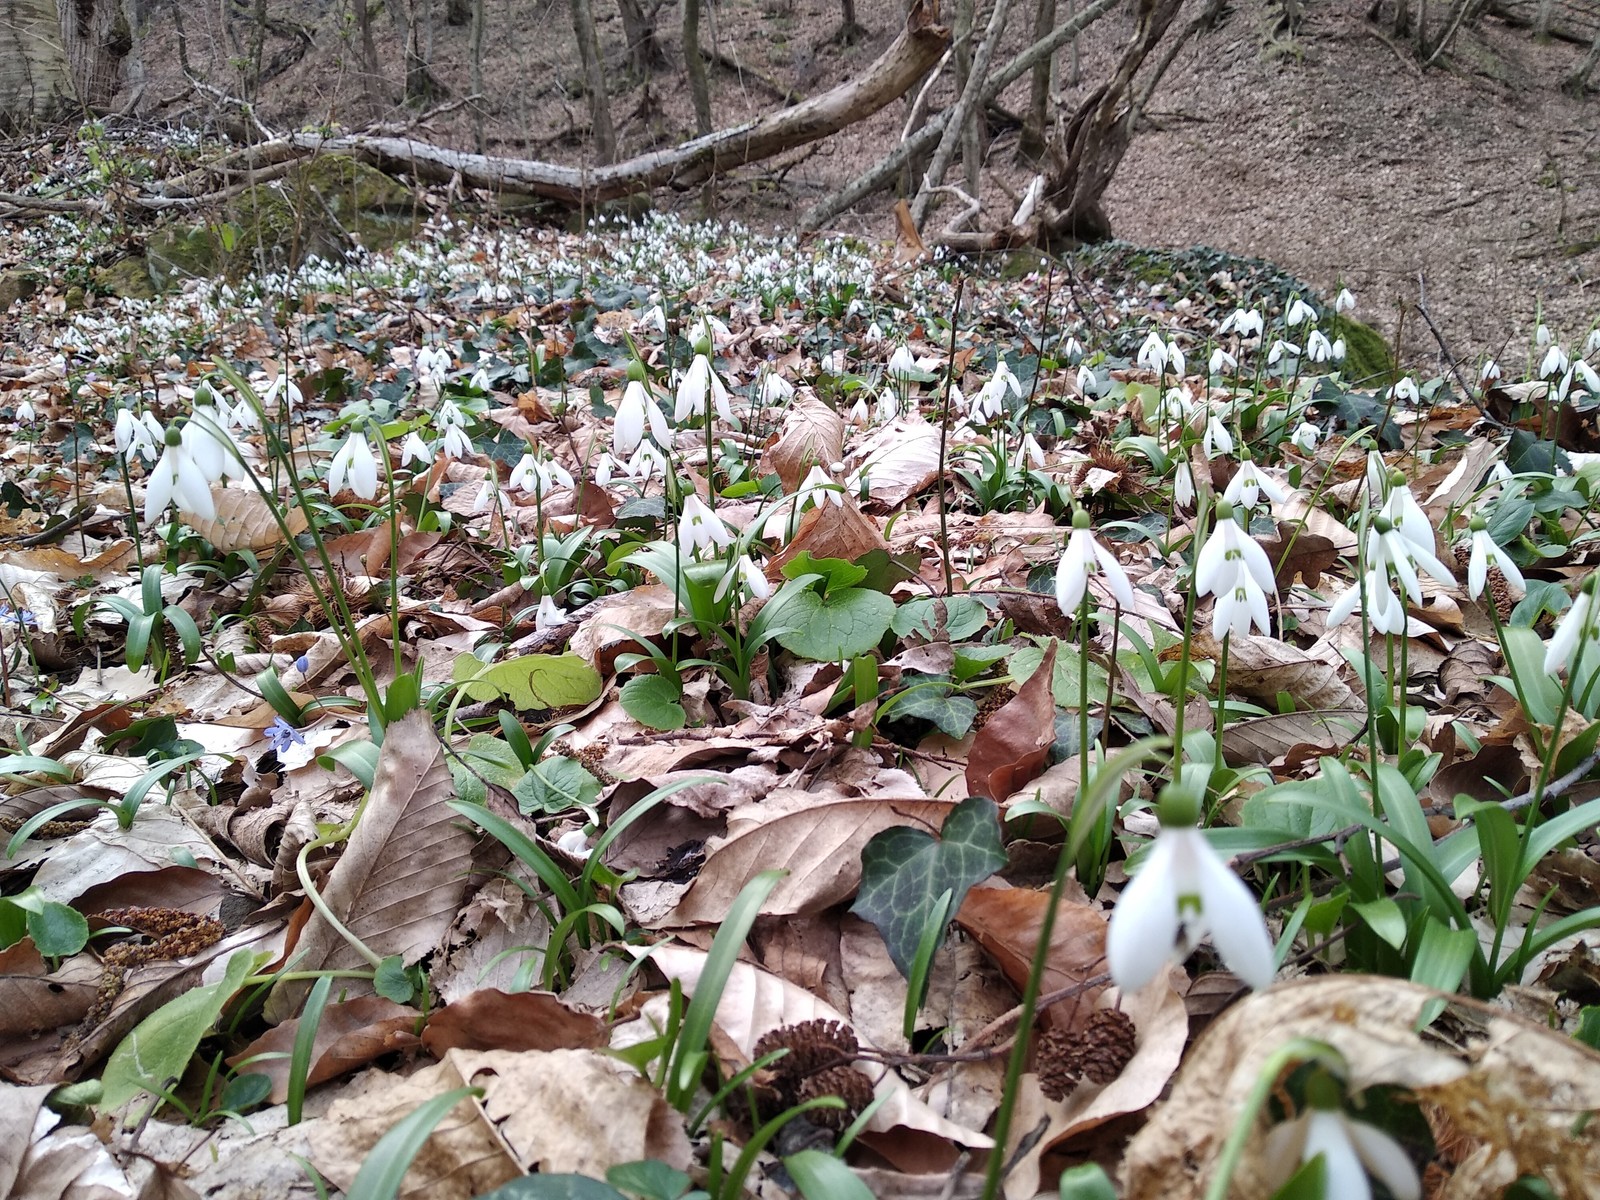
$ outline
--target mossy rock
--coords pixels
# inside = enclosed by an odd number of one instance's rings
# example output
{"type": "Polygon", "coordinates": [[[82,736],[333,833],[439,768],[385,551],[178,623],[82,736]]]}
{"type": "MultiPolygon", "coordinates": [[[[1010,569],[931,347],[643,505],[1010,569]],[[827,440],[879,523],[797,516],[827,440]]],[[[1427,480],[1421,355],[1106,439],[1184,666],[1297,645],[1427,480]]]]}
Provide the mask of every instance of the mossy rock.
{"type": "Polygon", "coordinates": [[[24,268],[0,271],[0,313],[6,312],[18,300],[32,296],[43,283],[42,277],[36,272],[24,268]]]}
{"type": "Polygon", "coordinates": [[[1389,381],[1394,375],[1394,361],[1388,344],[1381,333],[1366,324],[1343,315],[1325,314],[1321,323],[1323,332],[1331,339],[1344,338],[1346,352],[1340,371],[1344,379],[1352,385],[1370,384],[1389,381]]]}
{"type": "Polygon", "coordinates": [[[385,248],[415,231],[417,208],[413,191],[372,167],[342,155],[323,155],[307,160],[277,182],[252,187],[231,202],[215,232],[227,266],[235,269],[240,262],[261,265],[296,265],[312,254],[336,260],[358,245],[371,249],[385,248]]]}
{"type": "Polygon", "coordinates": [[[165,291],[181,285],[184,280],[192,278],[211,278],[221,268],[222,256],[216,232],[208,226],[171,226],[152,234],[147,242],[145,259],[148,275],[158,291],[165,291]]]}
{"type": "Polygon", "coordinates": [[[1006,252],[1004,263],[1001,269],[1001,278],[1008,280],[1021,280],[1034,273],[1042,274],[1048,272],[1053,261],[1049,255],[1034,247],[1022,247],[1006,252]]]}
{"type": "Polygon", "coordinates": [[[95,271],[92,279],[94,287],[102,293],[119,298],[145,300],[154,299],[158,294],[145,258],[141,257],[126,257],[95,271]]]}

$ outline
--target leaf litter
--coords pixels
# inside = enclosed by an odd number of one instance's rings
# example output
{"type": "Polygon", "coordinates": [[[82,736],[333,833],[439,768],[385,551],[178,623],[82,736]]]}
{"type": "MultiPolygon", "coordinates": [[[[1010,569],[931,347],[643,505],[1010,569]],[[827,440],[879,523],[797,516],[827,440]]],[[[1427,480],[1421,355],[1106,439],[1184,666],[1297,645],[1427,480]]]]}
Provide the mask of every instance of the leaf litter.
{"type": "MultiPolygon", "coordinates": [[[[40,423],[12,430],[0,492],[6,861],[0,1191],[55,1196],[50,1177],[103,1178],[108,1196],[282,1187],[291,1152],[347,1190],[382,1137],[422,1104],[467,1088],[414,1158],[400,1194],[479,1196],[535,1172],[593,1177],[649,1159],[707,1184],[711,1156],[756,1137],[763,1102],[711,1095],[772,1043],[803,1057],[810,1021],[849,1031],[853,1050],[833,1062],[753,1068],[751,1090],[865,1076],[869,1111],[817,1109],[793,1127],[822,1146],[861,1116],[847,1160],[878,1194],[911,1194],[962,1171],[983,1172],[1061,839],[1088,836],[1081,715],[1108,749],[1180,731],[1216,802],[1214,828],[1286,937],[1279,984],[1252,996],[1204,957],[1123,995],[1106,970],[1106,924],[1150,834],[1153,778],[1129,775],[1103,820],[1105,883],[1065,890],[1038,975],[1045,1000],[1005,1134],[1005,1195],[1033,1196],[1074,1163],[1108,1163],[1128,1195],[1202,1195],[1241,1119],[1255,1122],[1235,1178],[1260,1187],[1266,1108],[1247,1106],[1269,1053],[1295,1034],[1335,1047],[1350,1089],[1385,1088],[1425,1127],[1409,1151],[1461,1196],[1541,1171],[1558,1191],[1594,1174],[1585,1113],[1596,965],[1582,935],[1594,898],[1592,822],[1577,825],[1510,888],[1491,854],[1460,924],[1426,943],[1435,956],[1496,939],[1492,912],[1570,921],[1501,990],[1410,963],[1421,983],[1352,973],[1344,956],[1406,974],[1407,921],[1393,898],[1335,889],[1363,836],[1315,787],[1349,761],[1409,738],[1422,836],[1440,843],[1561,765],[1552,818],[1594,799],[1594,713],[1513,681],[1491,615],[1539,639],[1589,565],[1586,379],[1465,390],[1453,372],[1397,406],[1398,379],[1358,388],[1301,351],[1254,378],[1204,366],[1224,318],[1257,306],[1287,331],[1294,290],[1243,269],[1175,280],[1161,297],[1082,258],[1039,275],[953,260],[894,265],[859,243],[768,241],[738,229],[654,221],[575,234],[441,227],[435,243],[192,288],[154,301],[20,302],[10,315],[23,356],[0,382],[0,414],[29,403],[40,423]],[[1407,476],[1448,548],[1480,508],[1528,568],[1526,598],[1429,581],[1405,613],[1406,699],[1378,699],[1368,630],[1328,626],[1326,600],[1354,582],[1369,461],[1407,476]],[[1272,558],[1271,630],[1219,640],[1184,604],[1199,514],[1166,477],[1182,462],[1203,498],[1224,492],[1240,467],[1198,445],[1219,412],[1288,492],[1246,526],[1272,558]],[[236,471],[210,488],[210,511],[142,519],[159,447],[129,453],[120,412],[236,446],[236,471]],[[1136,587],[1134,605],[1084,632],[1051,594],[1063,535],[1083,505],[1136,587]],[[684,1078],[673,1040],[714,979],[700,1073],[684,1078]],[[1271,869],[1299,846],[1330,881],[1293,906],[1271,869]],[[663,413],[624,451],[619,416],[639,375],[663,413]],[[356,438],[379,463],[376,497],[357,469],[327,495],[327,466],[356,438]],[[1082,1074],[1101,1015],[1132,1029],[1120,1059],[1082,1074]],[[774,869],[736,959],[716,934],[774,869]],[[1073,1088],[1047,1097],[1050,1046],[1073,1046],[1073,1088]],[[1339,443],[1365,424],[1398,437],[1376,461],[1339,443]],[[1147,359],[1150,330],[1190,360],[1147,359]],[[692,359],[703,352],[717,381],[697,396],[692,359]]],[[[1265,360],[1271,338],[1227,342],[1265,360]]]]}

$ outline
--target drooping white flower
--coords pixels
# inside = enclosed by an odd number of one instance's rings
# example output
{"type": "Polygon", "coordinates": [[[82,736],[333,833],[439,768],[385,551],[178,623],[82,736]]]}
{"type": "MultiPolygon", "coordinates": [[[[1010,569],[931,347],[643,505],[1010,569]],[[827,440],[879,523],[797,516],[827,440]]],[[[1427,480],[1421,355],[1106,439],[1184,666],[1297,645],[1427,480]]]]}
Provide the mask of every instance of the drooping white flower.
{"type": "Polygon", "coordinates": [[[1333,342],[1331,346],[1332,361],[1339,362],[1345,361],[1347,351],[1345,339],[1342,337],[1338,337],[1333,342]]]}
{"type": "Polygon", "coordinates": [[[1237,366],[1237,359],[1219,346],[1212,351],[1209,362],[1209,369],[1211,374],[1218,375],[1234,370],[1237,366]]]}
{"type": "Polygon", "coordinates": [[[442,347],[425,347],[417,352],[414,362],[414,374],[420,378],[430,378],[436,383],[441,383],[452,364],[452,355],[442,347]]]}
{"type": "Polygon", "coordinates": [[[678,529],[678,540],[681,552],[686,556],[693,556],[702,550],[710,550],[715,554],[732,543],[733,537],[722,521],[709,506],[696,495],[691,494],[685,498],[680,515],[678,529]]]}
{"type": "Polygon", "coordinates": [[[846,423],[862,428],[869,426],[871,419],[871,411],[867,405],[865,396],[859,394],[846,415],[846,423]]]}
{"type": "Polygon", "coordinates": [[[1086,362],[1079,365],[1076,377],[1076,382],[1081,395],[1091,398],[1097,396],[1100,390],[1100,383],[1093,370],[1086,362]]]}
{"type": "Polygon", "coordinates": [[[688,339],[691,344],[707,343],[717,350],[723,348],[733,340],[733,334],[727,325],[713,314],[702,314],[691,326],[688,332],[688,339]]]}
{"type": "Polygon", "coordinates": [[[759,396],[764,405],[780,405],[792,399],[794,395],[794,386],[775,371],[769,370],[762,374],[759,396]]]}
{"type": "Polygon", "coordinates": [[[192,459],[179,430],[174,427],[161,431],[161,441],[164,447],[147,480],[144,513],[145,522],[151,525],[174,501],[182,513],[204,521],[215,520],[216,512],[208,480],[192,459]]]}
{"type": "Polygon", "coordinates": [[[648,428],[651,436],[659,444],[670,443],[671,433],[664,414],[643,381],[631,377],[617,407],[613,433],[613,447],[618,455],[629,455],[636,449],[648,428]]]}
{"type": "Polygon", "coordinates": [[[1140,347],[1136,359],[1139,366],[1157,373],[1164,372],[1167,360],[1166,343],[1157,331],[1151,330],[1140,347]]]}
{"type": "Polygon", "coordinates": [[[453,400],[446,398],[439,405],[434,414],[434,424],[436,428],[443,430],[449,428],[465,428],[467,417],[453,400]]]}
{"type": "Polygon", "coordinates": [[[1196,493],[1192,469],[1187,461],[1179,461],[1174,477],[1173,494],[1174,503],[1180,508],[1188,508],[1193,505],[1196,493]]]}
{"type": "Polygon", "coordinates": [[[543,491],[539,461],[530,451],[521,456],[512,469],[508,482],[508,489],[514,491],[543,491]]]}
{"type": "Polygon", "coordinates": [[[1397,399],[1411,403],[1417,403],[1420,398],[1420,391],[1415,381],[1411,377],[1407,376],[1400,379],[1392,388],[1392,396],[1397,399]]]}
{"type": "Polygon", "coordinates": [[[1591,395],[1600,394],[1600,375],[1584,359],[1577,359],[1572,366],[1572,371],[1582,383],[1585,391],[1591,395]]]}
{"type": "Polygon", "coordinates": [[[1264,320],[1260,311],[1237,308],[1219,326],[1219,334],[1236,333],[1241,339],[1249,337],[1260,337],[1264,332],[1264,320]]]}
{"type": "Polygon", "coordinates": [[[1553,676],[1562,668],[1573,665],[1582,653],[1582,649],[1595,641],[1596,631],[1593,613],[1594,604],[1593,600],[1596,576],[1590,575],[1573,599],[1572,605],[1562,616],[1546,648],[1544,667],[1546,673],[1553,676]]]}
{"type": "Polygon", "coordinates": [[[1259,905],[1244,882],[1222,861],[1196,826],[1200,805],[1194,797],[1169,784],[1158,807],[1162,827],[1141,868],[1119,898],[1111,916],[1106,945],[1108,967],[1117,986],[1126,994],[1152,981],[1173,958],[1175,950],[1183,956],[1209,935],[1229,969],[1253,989],[1269,986],[1275,972],[1273,948],[1259,905]]]}
{"type": "Polygon", "coordinates": [[[595,458],[592,464],[592,475],[596,485],[603,488],[609,486],[615,467],[615,461],[610,453],[602,451],[595,458]]]}
{"type": "Polygon", "coordinates": [[[1076,363],[1082,358],[1085,352],[1081,343],[1072,335],[1068,335],[1061,347],[1061,354],[1064,360],[1069,363],[1076,363]]]}
{"type": "Polygon", "coordinates": [[[1252,624],[1264,634],[1271,630],[1266,595],[1275,591],[1275,581],[1270,561],[1262,547],[1242,529],[1234,518],[1233,502],[1226,498],[1217,505],[1215,528],[1196,558],[1194,581],[1197,596],[1216,596],[1212,627],[1214,636],[1219,642],[1228,633],[1247,634],[1252,624]]]}
{"type": "Polygon", "coordinates": [[[1014,459],[1014,467],[1020,471],[1030,466],[1036,469],[1042,469],[1047,461],[1044,451],[1031,431],[1026,431],[1019,442],[1014,459]]]}
{"type": "MultiPolygon", "coordinates": [[[[1379,513],[1395,525],[1401,536],[1417,550],[1430,557],[1434,556],[1435,544],[1433,526],[1417,502],[1403,475],[1397,471],[1389,477],[1390,489],[1379,513]]],[[[1440,582],[1454,582],[1442,578],[1440,582]]]]}
{"type": "Polygon", "coordinates": [[[845,504],[842,490],[819,464],[813,466],[801,483],[796,493],[799,509],[811,506],[821,507],[829,502],[841,507],[845,504]]]}
{"type": "Polygon", "coordinates": [[[1356,299],[1348,288],[1342,288],[1335,299],[1335,310],[1337,314],[1345,314],[1353,311],[1356,306],[1356,299]]]}
{"type": "Polygon", "coordinates": [[[282,395],[287,405],[291,410],[303,403],[303,394],[294,382],[288,378],[287,373],[280,373],[272,382],[261,398],[263,409],[269,408],[276,404],[282,395]]]}
{"type": "Polygon", "coordinates": [[[1298,355],[1302,349],[1299,345],[1282,339],[1275,339],[1270,348],[1267,359],[1268,365],[1275,365],[1287,355],[1298,355]]]}
{"type": "Polygon", "coordinates": [[[1292,299],[1285,316],[1285,324],[1292,328],[1309,322],[1313,322],[1318,318],[1315,309],[1297,296],[1292,299]]]}
{"type": "Polygon", "coordinates": [[[899,399],[892,388],[885,387],[880,390],[876,400],[875,411],[877,420],[881,422],[891,422],[899,415],[900,409],[899,399]]]}
{"type": "Polygon", "coordinates": [[[20,428],[31,424],[38,418],[34,407],[30,401],[24,399],[18,405],[15,411],[15,423],[20,428]]]}
{"type": "Polygon", "coordinates": [[[1301,1165],[1321,1156],[1323,1167],[1322,1195],[1330,1200],[1372,1200],[1369,1174],[1383,1183],[1395,1200],[1421,1200],[1421,1181],[1413,1163],[1398,1142],[1375,1126],[1349,1118],[1334,1103],[1327,1107],[1312,1105],[1292,1120],[1270,1129],[1264,1145],[1264,1158],[1274,1187],[1282,1187],[1301,1165]]]}
{"type": "Polygon", "coordinates": [[[433,453],[415,430],[412,430],[403,441],[401,451],[401,466],[406,467],[413,463],[424,464],[432,461],[433,453]]]}
{"type": "Polygon", "coordinates": [[[135,456],[141,457],[147,462],[153,462],[160,456],[159,433],[152,430],[153,418],[148,422],[135,418],[129,409],[121,409],[118,414],[114,431],[114,440],[118,449],[129,462],[135,456]]]}
{"type": "Polygon", "coordinates": [[[876,320],[870,322],[863,337],[868,344],[884,340],[885,335],[883,329],[876,320]]]}
{"type": "Polygon", "coordinates": [[[536,631],[542,631],[556,627],[565,623],[567,615],[566,610],[557,604],[551,596],[547,594],[542,597],[535,615],[536,631]]]}
{"type": "Polygon", "coordinates": [[[1208,418],[1202,440],[1202,449],[1208,459],[1216,457],[1217,453],[1230,454],[1234,451],[1234,439],[1218,416],[1213,415],[1208,418]]]}
{"type": "Polygon", "coordinates": [[[1471,548],[1468,571],[1468,595],[1475,600],[1480,598],[1486,585],[1488,571],[1491,566],[1498,568],[1509,586],[1519,592],[1526,591],[1524,578],[1513,561],[1488,533],[1486,520],[1480,515],[1473,518],[1471,524],[1471,548]]]}
{"type": "Polygon", "coordinates": [[[472,390],[486,393],[491,391],[491,384],[486,370],[480,367],[474,373],[469,382],[469,386],[472,390]]]}
{"type": "Polygon", "coordinates": [[[1094,537],[1089,527],[1088,514],[1080,509],[1074,513],[1073,528],[1057,567],[1055,583],[1058,604],[1065,615],[1075,618],[1086,593],[1089,575],[1103,574],[1107,588],[1123,608],[1130,609],[1135,605],[1132,590],[1125,572],[1115,556],[1094,537]]]}
{"type": "Polygon", "coordinates": [[[1265,494],[1272,502],[1283,503],[1288,499],[1282,488],[1270,477],[1260,472],[1251,458],[1246,454],[1224,492],[1224,497],[1229,503],[1243,506],[1246,510],[1254,509],[1261,494],[1265,494]]]}
{"type": "Polygon", "coordinates": [[[464,429],[460,425],[452,424],[445,426],[439,449],[449,459],[460,459],[472,453],[472,444],[464,429]]]}
{"type": "Polygon", "coordinates": [[[1568,370],[1570,365],[1568,356],[1561,346],[1553,343],[1548,348],[1541,361],[1539,373],[1541,378],[1562,374],[1568,370]]]}
{"type": "Polygon", "coordinates": [[[1582,353],[1584,357],[1600,355],[1600,325],[1589,332],[1583,345],[1582,353]]]}
{"type": "Polygon", "coordinates": [[[638,321],[641,326],[654,329],[659,333],[665,333],[667,328],[667,319],[663,308],[660,304],[656,304],[644,312],[638,321]]]}
{"type": "Polygon", "coordinates": [[[351,489],[363,500],[374,500],[378,489],[378,469],[375,457],[365,435],[359,432],[352,432],[336,453],[330,465],[327,482],[329,497],[337,496],[343,490],[347,479],[351,489]]]}
{"type": "Polygon", "coordinates": [[[1321,439],[1321,429],[1313,423],[1303,421],[1295,428],[1290,440],[1300,449],[1308,454],[1312,452],[1321,439]]]}
{"type": "Polygon", "coordinates": [[[718,416],[730,424],[734,423],[728,391],[715,371],[709,358],[703,354],[697,354],[679,384],[676,395],[674,422],[680,424],[690,418],[705,415],[708,394],[718,416]]]}
{"type": "MultiPolygon", "coordinates": [[[[1003,388],[998,376],[983,385],[973,397],[971,416],[973,423],[980,426],[988,425],[998,420],[1004,415],[1003,388]]],[[[952,399],[955,390],[952,386],[952,399]]]]}
{"type": "Polygon", "coordinates": [[[1318,330],[1313,330],[1307,335],[1306,348],[1306,355],[1313,363],[1322,363],[1331,360],[1333,356],[1332,346],[1328,338],[1318,330]]]}
{"type": "Polygon", "coordinates": [[[889,378],[901,381],[907,381],[917,370],[915,359],[905,345],[901,344],[897,346],[891,355],[886,368],[889,378]]]}
{"type": "Polygon", "coordinates": [[[741,554],[723,575],[713,598],[719,602],[728,594],[729,589],[737,583],[743,591],[755,598],[764,599],[771,595],[771,586],[765,575],[747,554],[741,554]]]}
{"type": "Polygon", "coordinates": [[[1373,631],[1386,634],[1404,634],[1408,627],[1405,607],[1391,590],[1388,573],[1381,569],[1368,569],[1361,574],[1355,584],[1332,601],[1327,616],[1327,627],[1331,629],[1343,623],[1360,607],[1364,595],[1366,599],[1368,623],[1373,631]]]}
{"type": "Polygon", "coordinates": [[[232,474],[242,474],[243,468],[239,452],[224,428],[222,414],[212,405],[199,404],[195,407],[192,417],[183,427],[182,438],[191,458],[209,482],[217,482],[232,474]]]}
{"type": "Polygon", "coordinates": [[[665,477],[668,465],[668,460],[666,455],[657,444],[647,437],[639,445],[624,467],[625,473],[632,479],[643,482],[655,477],[665,477]]]}
{"type": "Polygon", "coordinates": [[[1550,345],[1552,340],[1552,336],[1547,326],[1542,322],[1537,325],[1535,335],[1535,340],[1536,344],[1540,349],[1550,345]]]}
{"type": "Polygon", "coordinates": [[[1487,384],[1499,380],[1502,376],[1501,368],[1496,359],[1491,358],[1485,362],[1480,372],[1480,382],[1487,384]]]}

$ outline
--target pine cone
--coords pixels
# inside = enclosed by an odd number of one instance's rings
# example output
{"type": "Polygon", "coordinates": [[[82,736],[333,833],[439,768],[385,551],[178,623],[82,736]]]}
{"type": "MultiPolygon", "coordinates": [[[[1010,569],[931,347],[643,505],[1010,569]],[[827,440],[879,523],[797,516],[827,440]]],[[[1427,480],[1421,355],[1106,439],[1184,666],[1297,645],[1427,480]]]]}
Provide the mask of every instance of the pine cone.
{"type": "Polygon", "coordinates": [[[1078,1036],[1077,1061],[1083,1076],[1098,1085],[1104,1085],[1117,1078],[1134,1055],[1136,1048],[1137,1029],[1131,1018],[1119,1010],[1103,1009],[1093,1012],[1078,1036]]]}
{"type": "Polygon", "coordinates": [[[1040,1034],[1037,1041],[1035,1056],[1035,1071],[1041,1091],[1050,1101],[1062,1101],[1077,1087],[1081,1073],[1078,1061],[1077,1036],[1064,1030],[1052,1028],[1040,1034]]]}
{"type": "Polygon", "coordinates": [[[771,1069],[779,1078],[793,1086],[814,1073],[847,1064],[858,1055],[859,1044],[853,1031],[841,1022],[817,1019],[772,1030],[759,1039],[754,1048],[754,1057],[758,1059],[778,1049],[787,1049],[789,1053],[771,1065],[771,1069]]]}
{"type": "Polygon", "coordinates": [[[836,1096],[844,1102],[845,1109],[820,1108],[809,1111],[806,1116],[813,1124],[837,1130],[845,1129],[874,1098],[873,1083],[866,1074],[852,1066],[834,1066],[812,1074],[801,1083],[796,1098],[799,1103],[825,1096],[836,1096]]]}

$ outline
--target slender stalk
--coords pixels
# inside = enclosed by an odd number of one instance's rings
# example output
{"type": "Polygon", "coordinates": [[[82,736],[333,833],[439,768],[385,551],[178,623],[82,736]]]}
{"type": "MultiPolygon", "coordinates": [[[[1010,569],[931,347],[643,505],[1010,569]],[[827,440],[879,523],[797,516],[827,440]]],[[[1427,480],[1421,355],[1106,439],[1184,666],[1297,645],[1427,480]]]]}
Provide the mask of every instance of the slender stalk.
{"type": "MultiPolygon", "coordinates": [[[[1181,774],[1188,680],[1190,664],[1194,611],[1196,603],[1196,586],[1192,567],[1187,588],[1183,638],[1180,654],[1178,680],[1174,690],[1175,714],[1172,778],[1175,783],[1181,774]]],[[[1199,549],[1203,544],[1206,523],[1210,510],[1197,495],[1197,501],[1201,506],[1196,516],[1194,534],[1191,542],[1197,563],[1199,549]]]]}
{"type": "Polygon", "coordinates": [[[938,465],[940,540],[946,597],[953,594],[953,577],[948,530],[948,487],[946,481],[946,463],[951,411],[951,393],[954,381],[955,363],[955,344],[965,280],[964,276],[957,280],[954,308],[952,313],[941,421],[941,430],[938,465]]]}

